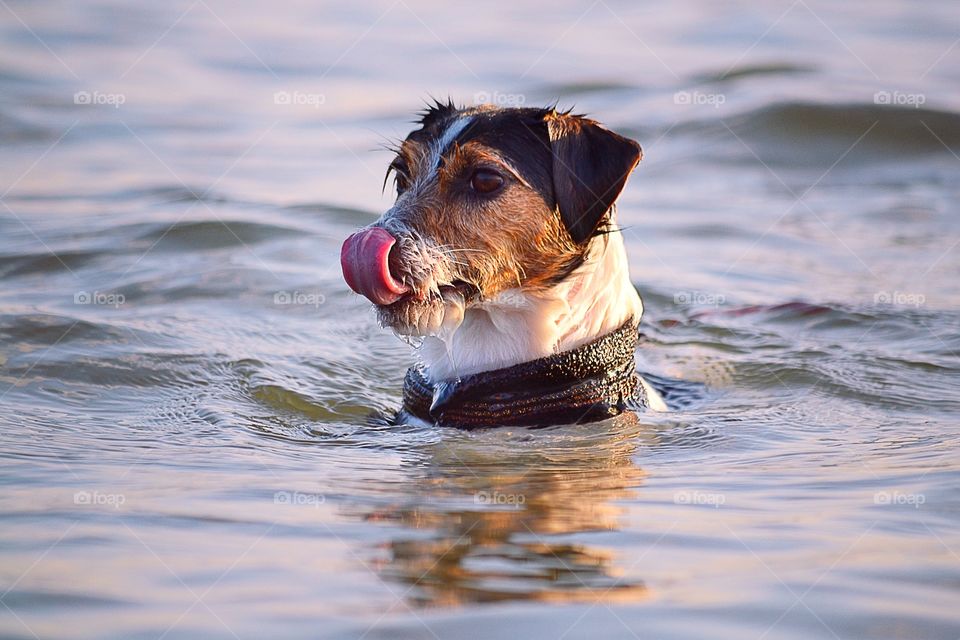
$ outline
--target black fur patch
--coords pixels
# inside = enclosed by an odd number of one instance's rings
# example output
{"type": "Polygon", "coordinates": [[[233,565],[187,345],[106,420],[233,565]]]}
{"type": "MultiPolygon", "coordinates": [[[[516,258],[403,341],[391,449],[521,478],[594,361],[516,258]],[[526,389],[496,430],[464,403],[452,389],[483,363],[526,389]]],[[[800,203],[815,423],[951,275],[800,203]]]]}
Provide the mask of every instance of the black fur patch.
{"type": "Polygon", "coordinates": [[[581,115],[545,108],[457,109],[452,102],[443,103],[437,102],[422,115],[419,133],[439,136],[452,119],[467,116],[472,118],[471,122],[454,141],[460,145],[473,139],[500,151],[543,196],[549,207],[558,207],[563,222],[575,243],[582,244],[594,236],[623,188],[629,175],[643,156],[640,145],[603,127],[598,123],[581,115]]]}
{"type": "Polygon", "coordinates": [[[574,241],[580,244],[592,238],[606,220],[606,215],[621,192],[629,175],[641,159],[642,153],[639,144],[604,128],[594,121],[578,116],[560,115],[547,120],[554,160],[553,179],[555,198],[563,220],[574,241]]]}
{"type": "Polygon", "coordinates": [[[603,127],[595,121],[581,115],[549,108],[458,108],[449,100],[445,102],[435,101],[419,116],[420,128],[409,135],[410,140],[424,142],[441,137],[445,129],[457,118],[470,117],[471,121],[452,143],[461,145],[473,140],[499,151],[543,198],[548,207],[557,210],[574,243],[584,247],[584,252],[559,274],[558,282],[582,264],[589,239],[607,232],[608,213],[622,190],[629,175],[643,156],[640,145],[603,127]]]}
{"type": "Polygon", "coordinates": [[[555,204],[553,184],[553,162],[547,127],[544,118],[549,110],[528,108],[514,108],[471,112],[465,112],[471,119],[471,123],[457,136],[455,143],[462,145],[473,140],[498,151],[516,169],[526,182],[540,193],[548,207],[553,208],[555,204]]]}

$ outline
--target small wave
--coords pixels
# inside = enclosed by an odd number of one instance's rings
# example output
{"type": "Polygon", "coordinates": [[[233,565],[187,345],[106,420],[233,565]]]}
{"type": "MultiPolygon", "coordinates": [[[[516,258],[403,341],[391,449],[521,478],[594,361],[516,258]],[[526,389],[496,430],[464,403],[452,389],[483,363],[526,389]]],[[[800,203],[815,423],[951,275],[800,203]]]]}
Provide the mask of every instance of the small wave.
{"type": "Polygon", "coordinates": [[[139,239],[156,243],[155,250],[204,249],[224,248],[258,243],[282,237],[298,235],[301,231],[293,228],[272,224],[259,223],[240,220],[202,220],[178,222],[170,225],[155,225],[147,232],[139,236],[139,239]]]}
{"type": "Polygon", "coordinates": [[[47,142],[56,140],[58,134],[52,129],[39,126],[0,111],[0,143],[9,144],[47,142]]]}
{"type": "Polygon", "coordinates": [[[105,324],[86,321],[66,316],[36,313],[34,314],[8,314],[0,315],[0,337],[5,342],[23,345],[48,346],[75,341],[102,342],[115,341],[124,336],[124,332],[105,324]]]}
{"type": "Polygon", "coordinates": [[[157,199],[167,202],[203,202],[220,204],[232,201],[225,196],[200,187],[193,188],[188,185],[157,185],[155,186],[126,189],[110,193],[109,198],[120,200],[127,200],[133,198],[146,198],[157,199]]]}
{"type": "Polygon", "coordinates": [[[322,203],[303,203],[284,207],[284,210],[303,215],[317,216],[326,224],[340,224],[351,227],[367,225],[375,220],[380,214],[361,209],[322,203]]]}
{"type": "Polygon", "coordinates": [[[288,411],[296,413],[317,421],[329,420],[330,421],[337,420],[340,416],[329,408],[299,392],[276,385],[264,384],[253,386],[249,391],[251,396],[263,404],[277,411],[288,411]]]}
{"type": "MultiPolygon", "coordinates": [[[[84,356],[62,355],[58,357],[30,358],[7,363],[4,370],[8,375],[24,376],[24,380],[57,381],[57,386],[66,385],[71,393],[60,392],[59,400],[66,405],[85,400],[73,393],[82,388],[107,389],[143,389],[166,388],[201,389],[210,382],[199,358],[191,355],[175,356],[165,353],[151,354],[127,354],[116,356],[84,356]]],[[[111,400],[101,399],[104,404],[109,405],[111,400]]]]}
{"type": "Polygon", "coordinates": [[[665,365],[696,369],[696,364],[707,356],[698,356],[686,363],[682,354],[693,347],[713,353],[723,353],[733,368],[732,382],[725,386],[729,389],[763,388],[787,395],[790,401],[800,401],[813,390],[838,400],[855,399],[866,407],[895,407],[909,411],[922,406],[927,411],[947,413],[958,410],[950,389],[957,371],[955,356],[960,350],[955,328],[960,319],[936,310],[895,308],[881,304],[856,307],[795,301],[781,304],[722,307],[688,312],[686,321],[674,318],[647,323],[645,332],[651,342],[668,353],[665,365]],[[917,326],[937,326],[941,335],[917,335],[917,326]],[[926,382],[922,388],[915,383],[921,371],[926,382]]]}
{"type": "Polygon", "coordinates": [[[702,74],[693,78],[698,82],[708,82],[721,83],[748,77],[761,76],[802,74],[816,71],[816,67],[808,65],[801,65],[786,63],[771,63],[769,64],[747,65],[736,67],[723,71],[702,74]]]}
{"type": "MultiPolygon", "coordinates": [[[[58,190],[54,192],[40,192],[11,194],[10,199],[25,202],[63,202],[72,201],[117,202],[129,203],[130,201],[143,199],[163,203],[202,202],[210,204],[241,203],[220,193],[214,192],[208,188],[197,187],[175,184],[162,184],[158,185],[104,190],[96,187],[58,190]]],[[[2,119],[0,119],[0,141],[2,141],[2,119]]]]}
{"type": "Polygon", "coordinates": [[[48,274],[60,271],[71,271],[82,267],[94,261],[102,254],[98,251],[65,251],[61,250],[54,253],[48,251],[15,255],[0,256],[0,277],[11,277],[43,273],[48,274]]]}
{"type": "Polygon", "coordinates": [[[720,139],[733,138],[733,144],[722,145],[727,158],[731,148],[740,150],[745,161],[756,162],[755,153],[764,163],[789,165],[830,164],[842,157],[845,164],[894,161],[910,155],[949,154],[949,148],[960,146],[960,114],[936,109],[866,104],[822,104],[791,102],[768,106],[725,118],[678,125],[677,132],[720,139]]]}
{"type": "Polygon", "coordinates": [[[572,81],[567,83],[545,84],[535,88],[533,92],[536,96],[541,96],[548,102],[557,98],[564,99],[601,93],[615,93],[634,91],[639,88],[630,84],[614,81],[572,81]]]}
{"type": "Polygon", "coordinates": [[[772,305],[753,305],[728,309],[719,309],[703,311],[692,314],[690,318],[700,318],[705,316],[714,315],[740,316],[759,313],[788,318],[803,317],[820,314],[832,311],[832,307],[798,301],[772,305]]]}
{"type": "Polygon", "coordinates": [[[69,608],[108,607],[131,605],[132,601],[97,595],[65,591],[18,589],[13,589],[4,596],[4,603],[16,610],[30,610],[65,607],[69,608]]]}

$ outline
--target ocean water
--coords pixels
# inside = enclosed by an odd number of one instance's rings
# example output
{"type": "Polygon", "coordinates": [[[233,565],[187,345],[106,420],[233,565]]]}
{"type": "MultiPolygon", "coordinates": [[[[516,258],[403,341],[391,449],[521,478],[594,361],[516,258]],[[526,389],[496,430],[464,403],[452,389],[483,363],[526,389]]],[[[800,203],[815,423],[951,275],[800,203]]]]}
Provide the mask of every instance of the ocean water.
{"type": "Polygon", "coordinates": [[[960,8],[955,2],[592,2],[452,4],[401,0],[369,3],[82,0],[74,2],[0,1],[0,631],[2,638],[960,638],[960,74],[960,8]],[[646,306],[638,358],[644,371],[706,385],[699,402],[668,414],[630,416],[591,425],[472,432],[387,424],[381,417],[397,409],[410,348],[377,325],[371,307],[343,284],[337,258],[341,240],[391,205],[380,189],[390,154],[381,146],[405,135],[426,99],[449,96],[460,102],[574,107],[641,141],[646,155],[619,202],[632,274],[646,306]]]}

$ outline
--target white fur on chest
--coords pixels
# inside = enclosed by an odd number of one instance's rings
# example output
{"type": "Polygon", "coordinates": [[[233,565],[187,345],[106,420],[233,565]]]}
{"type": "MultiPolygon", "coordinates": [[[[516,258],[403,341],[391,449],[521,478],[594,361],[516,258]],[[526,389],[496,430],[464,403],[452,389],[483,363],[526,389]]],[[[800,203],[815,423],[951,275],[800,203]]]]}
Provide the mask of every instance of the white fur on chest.
{"type": "Polygon", "coordinates": [[[534,294],[515,289],[505,291],[496,298],[466,310],[461,324],[440,336],[426,337],[417,351],[428,377],[435,382],[514,365],[575,348],[619,327],[631,316],[639,323],[643,308],[639,295],[631,282],[622,238],[619,231],[594,239],[586,262],[565,280],[546,292],[534,294]]]}

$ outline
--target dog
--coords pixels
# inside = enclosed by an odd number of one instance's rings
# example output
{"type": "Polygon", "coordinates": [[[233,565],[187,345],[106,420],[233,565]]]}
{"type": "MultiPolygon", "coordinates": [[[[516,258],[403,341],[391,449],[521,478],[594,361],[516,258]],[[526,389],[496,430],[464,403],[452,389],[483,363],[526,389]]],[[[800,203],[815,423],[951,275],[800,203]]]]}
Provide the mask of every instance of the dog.
{"type": "Polygon", "coordinates": [[[396,149],[384,183],[394,176],[397,197],[393,206],[372,224],[347,237],[340,252],[345,283],[375,304],[380,323],[415,344],[419,363],[408,371],[404,384],[404,414],[436,423],[467,428],[485,426],[532,426],[598,420],[645,407],[665,411],[663,397],[636,372],[634,358],[643,303],[630,278],[622,235],[616,225],[614,203],[643,154],[639,144],[584,116],[551,108],[458,107],[451,102],[430,104],[420,115],[418,126],[396,149]]]}

